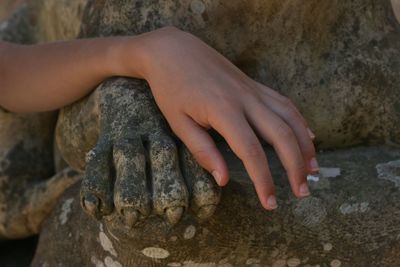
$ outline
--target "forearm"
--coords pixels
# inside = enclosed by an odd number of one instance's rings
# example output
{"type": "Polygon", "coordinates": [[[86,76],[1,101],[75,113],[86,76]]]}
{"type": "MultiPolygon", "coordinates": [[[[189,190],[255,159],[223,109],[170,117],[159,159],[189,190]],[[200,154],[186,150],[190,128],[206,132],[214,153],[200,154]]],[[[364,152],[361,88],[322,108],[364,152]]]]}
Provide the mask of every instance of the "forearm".
{"type": "Polygon", "coordinates": [[[141,78],[141,67],[140,46],[134,37],[113,37],[81,40],[26,46],[0,42],[0,106],[12,111],[19,112],[45,111],[59,108],[75,101],[89,93],[96,85],[106,78],[117,75],[121,76],[126,75],[133,77],[141,78]],[[126,69],[127,59],[134,62],[129,62],[129,74],[126,69]]]}

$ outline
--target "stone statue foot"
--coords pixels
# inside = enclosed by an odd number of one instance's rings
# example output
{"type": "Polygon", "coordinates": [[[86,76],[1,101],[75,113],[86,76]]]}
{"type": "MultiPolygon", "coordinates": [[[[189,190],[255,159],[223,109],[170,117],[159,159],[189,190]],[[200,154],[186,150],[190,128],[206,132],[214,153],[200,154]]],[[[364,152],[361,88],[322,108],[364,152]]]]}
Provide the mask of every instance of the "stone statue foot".
{"type": "MultiPolygon", "coordinates": [[[[202,220],[209,218],[214,212],[220,198],[220,190],[212,177],[198,165],[184,146],[178,145],[171,135],[168,127],[153,100],[149,89],[143,81],[120,78],[106,81],[87,99],[77,104],[78,108],[71,107],[62,112],[59,122],[59,127],[63,128],[63,122],[67,127],[81,125],[82,133],[92,132],[91,126],[87,127],[79,121],[88,121],[87,117],[98,118],[99,122],[94,124],[99,130],[96,145],[87,153],[85,173],[82,183],[81,192],[81,205],[88,214],[97,219],[112,214],[115,209],[127,227],[132,227],[152,214],[163,216],[172,225],[176,224],[189,207],[202,220]],[[89,107],[91,111],[81,112],[89,107]],[[78,115],[73,110],[80,110],[78,115]]],[[[90,147],[81,142],[89,138],[78,138],[74,136],[61,136],[59,140],[73,143],[77,141],[76,145],[83,147],[90,147]]],[[[74,156],[64,150],[64,158],[73,166],[79,166],[79,162],[74,165],[74,156]]],[[[68,134],[68,130],[59,130],[58,134],[68,134]]]]}

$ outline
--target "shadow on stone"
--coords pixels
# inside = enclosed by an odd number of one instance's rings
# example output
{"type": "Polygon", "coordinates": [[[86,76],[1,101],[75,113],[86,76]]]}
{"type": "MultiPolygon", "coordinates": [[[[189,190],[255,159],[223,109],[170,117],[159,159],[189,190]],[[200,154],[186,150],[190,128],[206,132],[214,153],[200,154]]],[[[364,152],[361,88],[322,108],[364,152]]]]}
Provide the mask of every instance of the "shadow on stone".
{"type": "Polygon", "coordinates": [[[5,267],[24,267],[29,266],[32,259],[34,255],[36,249],[38,237],[36,236],[25,239],[6,241],[0,241],[0,266],[5,267]]]}

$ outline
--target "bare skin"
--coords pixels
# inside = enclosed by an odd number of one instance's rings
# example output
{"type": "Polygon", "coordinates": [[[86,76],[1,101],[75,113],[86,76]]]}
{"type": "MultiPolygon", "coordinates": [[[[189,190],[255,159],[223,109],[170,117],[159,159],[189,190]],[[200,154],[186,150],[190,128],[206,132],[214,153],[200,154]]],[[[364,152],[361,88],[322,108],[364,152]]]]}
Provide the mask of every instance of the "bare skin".
{"type": "Polygon", "coordinates": [[[305,120],[290,100],[269,88],[251,79],[216,51],[192,35],[171,27],[167,27],[156,31],[133,37],[118,37],[93,39],[25,46],[0,42],[0,106],[15,112],[37,112],[57,109],[73,102],[88,94],[95,86],[105,79],[112,76],[124,76],[144,79],[148,81],[157,104],[176,135],[184,142],[201,166],[210,172],[220,186],[225,186],[229,179],[227,164],[206,131],[212,127],[224,137],[234,152],[243,162],[250,177],[254,184],[261,203],[265,209],[271,210],[277,207],[274,186],[266,157],[256,133],[274,147],[287,172],[294,195],[298,197],[309,196],[309,192],[305,175],[319,171],[312,140],[314,137],[305,120]]]}

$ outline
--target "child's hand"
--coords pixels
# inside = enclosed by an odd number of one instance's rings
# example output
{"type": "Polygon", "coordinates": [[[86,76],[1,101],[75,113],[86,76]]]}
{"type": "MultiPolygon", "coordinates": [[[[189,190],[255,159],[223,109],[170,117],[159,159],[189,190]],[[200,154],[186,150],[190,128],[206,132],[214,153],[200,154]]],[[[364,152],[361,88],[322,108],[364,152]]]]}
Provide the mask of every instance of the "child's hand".
{"type": "Polygon", "coordinates": [[[192,35],[173,28],[165,28],[141,36],[139,41],[143,54],[142,76],[149,82],[152,92],[159,107],[173,130],[182,140],[202,166],[213,174],[218,184],[222,186],[228,182],[228,172],[226,163],[206,130],[212,128],[219,132],[226,140],[234,152],[243,162],[254,184],[262,205],[267,209],[276,209],[276,200],[274,194],[274,186],[266,157],[256,133],[272,145],[278,154],[287,172],[293,192],[298,198],[309,194],[306,178],[306,174],[318,171],[318,164],[315,158],[315,151],[312,141],[313,135],[303,118],[290,100],[267,87],[252,80],[216,51],[192,35]]]}

